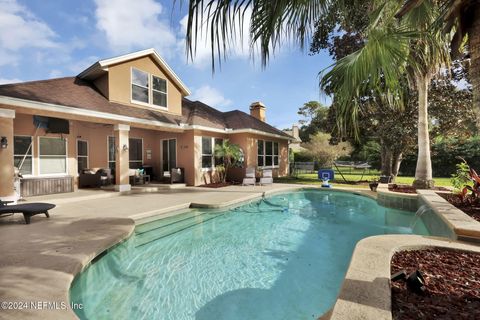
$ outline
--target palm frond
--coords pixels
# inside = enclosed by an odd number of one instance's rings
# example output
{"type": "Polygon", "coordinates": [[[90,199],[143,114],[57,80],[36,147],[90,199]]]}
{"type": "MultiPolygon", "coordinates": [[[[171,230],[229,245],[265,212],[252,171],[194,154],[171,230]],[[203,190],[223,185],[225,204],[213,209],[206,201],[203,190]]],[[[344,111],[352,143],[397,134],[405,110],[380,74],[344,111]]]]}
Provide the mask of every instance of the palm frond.
{"type": "Polygon", "coordinates": [[[400,99],[397,92],[401,85],[401,80],[405,73],[407,65],[412,64],[409,59],[410,41],[418,37],[418,33],[405,27],[394,28],[374,29],[369,31],[368,41],[362,49],[337,61],[330,69],[323,70],[320,74],[320,89],[334,92],[338,113],[339,129],[352,128],[354,134],[359,133],[356,120],[360,111],[360,101],[361,97],[373,94],[383,96],[385,101],[393,105],[400,104],[400,99]]]}
{"type": "Polygon", "coordinates": [[[395,17],[399,19],[401,18],[410,12],[415,8],[421,4],[424,0],[407,0],[397,13],[396,12],[395,17]]]}
{"type": "Polygon", "coordinates": [[[262,66],[266,65],[271,54],[275,52],[284,41],[291,41],[303,47],[312,34],[315,21],[320,17],[329,5],[330,0],[280,0],[274,1],[262,0],[189,0],[187,30],[186,38],[187,55],[193,59],[202,32],[207,32],[211,45],[212,70],[215,70],[215,61],[221,62],[225,58],[232,43],[236,41],[238,37],[244,37],[243,30],[249,28],[250,48],[252,55],[257,47],[260,52],[262,66]]]}

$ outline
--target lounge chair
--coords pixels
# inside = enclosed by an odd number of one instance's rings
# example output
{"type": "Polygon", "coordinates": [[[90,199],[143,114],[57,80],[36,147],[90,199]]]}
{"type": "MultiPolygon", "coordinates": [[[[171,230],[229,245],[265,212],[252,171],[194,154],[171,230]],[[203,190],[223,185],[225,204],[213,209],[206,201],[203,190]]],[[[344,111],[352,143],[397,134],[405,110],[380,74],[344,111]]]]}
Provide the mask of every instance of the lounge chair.
{"type": "Polygon", "coordinates": [[[254,187],[256,183],[255,172],[255,168],[253,167],[248,167],[246,170],[245,178],[243,180],[242,184],[243,186],[248,185],[254,185],[254,187]]]}
{"type": "Polygon", "coordinates": [[[48,210],[52,209],[56,206],[54,204],[46,203],[32,203],[12,205],[7,205],[7,203],[11,203],[14,201],[0,201],[0,215],[6,214],[23,213],[26,224],[30,224],[30,218],[35,215],[40,214],[45,214],[48,219],[49,217],[48,210]]]}
{"type": "Polygon", "coordinates": [[[260,182],[259,183],[260,185],[273,184],[273,179],[272,170],[268,169],[263,171],[262,178],[260,178],[260,182]]]}

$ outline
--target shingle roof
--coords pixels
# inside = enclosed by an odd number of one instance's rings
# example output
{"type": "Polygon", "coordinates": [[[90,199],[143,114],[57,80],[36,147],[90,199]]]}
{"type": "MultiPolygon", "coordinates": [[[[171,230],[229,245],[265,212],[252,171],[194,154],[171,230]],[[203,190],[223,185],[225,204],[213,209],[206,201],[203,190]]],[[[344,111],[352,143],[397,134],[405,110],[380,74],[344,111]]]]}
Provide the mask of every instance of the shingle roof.
{"type": "Polygon", "coordinates": [[[246,113],[239,110],[232,110],[234,111],[225,112],[224,114],[226,126],[233,129],[252,129],[283,136],[291,138],[290,136],[286,134],[282,131],[246,113]]]}
{"type": "Polygon", "coordinates": [[[183,98],[182,103],[182,116],[177,116],[145,108],[135,108],[122,104],[111,102],[99,92],[91,82],[74,77],[61,78],[12,84],[0,85],[0,96],[4,96],[82,109],[126,116],[148,120],[153,120],[176,125],[183,123],[219,129],[229,128],[234,129],[252,129],[283,136],[290,137],[282,131],[243,112],[238,110],[227,112],[222,112],[199,101],[193,101],[183,98]]]}
{"type": "Polygon", "coordinates": [[[126,116],[150,120],[154,120],[177,125],[181,122],[182,117],[159,112],[144,108],[133,108],[122,104],[111,102],[100,93],[91,82],[80,79],[76,77],[68,77],[55,79],[35,81],[13,84],[0,85],[0,95],[22,99],[65,106],[126,116]]]}

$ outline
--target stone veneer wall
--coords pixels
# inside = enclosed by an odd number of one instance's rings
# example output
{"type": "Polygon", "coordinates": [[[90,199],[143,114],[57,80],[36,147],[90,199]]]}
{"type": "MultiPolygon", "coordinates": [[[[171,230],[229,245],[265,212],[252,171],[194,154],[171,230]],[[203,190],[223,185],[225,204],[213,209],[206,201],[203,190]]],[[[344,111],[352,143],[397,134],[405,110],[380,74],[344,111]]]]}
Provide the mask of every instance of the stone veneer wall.
{"type": "Polygon", "coordinates": [[[419,207],[418,200],[418,194],[408,194],[402,193],[392,192],[388,190],[388,185],[384,184],[379,184],[377,191],[377,203],[385,207],[404,210],[414,212],[416,212],[419,207]]]}
{"type": "Polygon", "coordinates": [[[425,200],[420,197],[419,200],[419,206],[427,206],[428,208],[422,215],[422,220],[424,224],[432,236],[436,236],[445,237],[453,240],[457,240],[459,238],[455,232],[442,218],[425,200]]]}
{"type": "MultiPolygon", "coordinates": [[[[442,229],[447,233],[450,229],[451,238],[462,241],[466,241],[480,243],[480,223],[469,216],[462,211],[458,209],[440,196],[433,190],[418,190],[419,198],[419,202],[428,206],[438,218],[434,219],[437,223],[442,223],[446,226],[442,229]]],[[[435,226],[436,230],[442,231],[440,226],[435,226]]],[[[426,218],[428,220],[428,214],[426,218]]]]}
{"type": "Polygon", "coordinates": [[[455,240],[459,238],[455,232],[438,212],[435,208],[432,207],[432,203],[429,203],[417,194],[412,194],[400,193],[389,191],[387,184],[379,185],[377,196],[377,202],[384,207],[399,209],[412,212],[412,214],[418,210],[423,205],[428,207],[422,213],[422,220],[431,235],[436,236],[444,237],[455,240]]]}

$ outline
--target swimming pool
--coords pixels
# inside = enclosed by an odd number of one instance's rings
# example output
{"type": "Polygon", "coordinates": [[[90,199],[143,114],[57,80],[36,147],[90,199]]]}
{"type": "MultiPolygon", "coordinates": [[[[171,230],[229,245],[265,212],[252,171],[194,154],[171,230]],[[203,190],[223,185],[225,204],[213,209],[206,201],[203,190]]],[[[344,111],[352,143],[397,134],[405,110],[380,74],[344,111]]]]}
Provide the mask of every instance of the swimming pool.
{"type": "Polygon", "coordinates": [[[268,319],[316,319],[327,311],[334,303],[347,269],[355,244],[361,239],[373,235],[399,233],[429,234],[421,219],[415,223],[413,213],[379,206],[376,201],[366,197],[344,192],[313,190],[303,190],[270,197],[234,208],[222,210],[193,210],[168,218],[137,226],[135,235],[97,260],[76,278],[70,292],[72,302],[84,304],[84,309],[75,311],[81,319],[268,319]]]}

